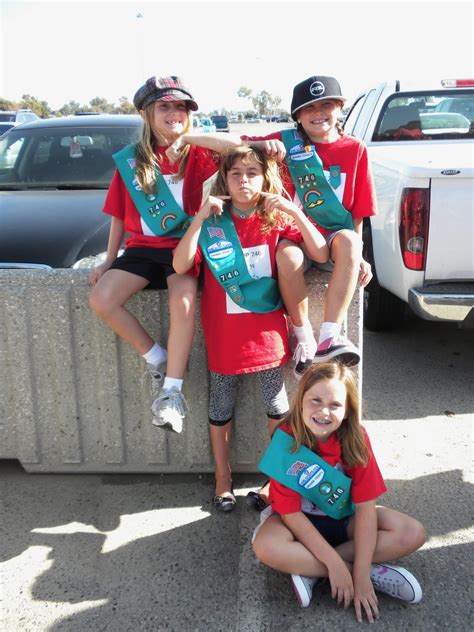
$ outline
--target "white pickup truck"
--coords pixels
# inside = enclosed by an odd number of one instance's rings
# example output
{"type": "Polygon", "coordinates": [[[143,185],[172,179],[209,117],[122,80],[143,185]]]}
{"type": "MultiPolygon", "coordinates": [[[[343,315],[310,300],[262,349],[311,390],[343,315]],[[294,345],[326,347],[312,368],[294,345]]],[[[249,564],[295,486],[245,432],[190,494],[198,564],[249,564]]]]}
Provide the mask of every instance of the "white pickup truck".
{"type": "Polygon", "coordinates": [[[356,99],[343,123],[346,133],[362,139],[367,145],[374,175],[378,204],[378,215],[369,219],[364,227],[364,242],[365,256],[374,267],[374,278],[366,289],[364,304],[364,322],[368,329],[375,330],[395,328],[403,323],[407,303],[419,317],[429,320],[471,322],[474,317],[474,235],[473,227],[474,203],[474,79],[441,81],[439,86],[413,88],[396,81],[372,88],[356,99]]]}

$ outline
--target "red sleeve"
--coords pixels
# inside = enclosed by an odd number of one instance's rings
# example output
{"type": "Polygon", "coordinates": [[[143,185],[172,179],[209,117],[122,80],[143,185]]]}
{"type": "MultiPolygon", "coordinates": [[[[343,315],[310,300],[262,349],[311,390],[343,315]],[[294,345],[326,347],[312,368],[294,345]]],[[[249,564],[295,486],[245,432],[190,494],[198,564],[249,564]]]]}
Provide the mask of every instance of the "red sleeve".
{"type": "Polygon", "coordinates": [[[201,207],[203,194],[203,186],[206,181],[218,171],[219,158],[217,154],[208,149],[190,145],[190,153],[187,165],[183,188],[183,198],[186,212],[190,215],[195,215],[201,207]]]}
{"type": "Polygon", "coordinates": [[[303,243],[303,236],[300,230],[296,224],[293,219],[289,219],[285,226],[281,231],[279,239],[287,239],[292,241],[296,243],[303,243]]]}
{"type": "Polygon", "coordinates": [[[125,216],[125,199],[128,193],[121,177],[117,169],[116,168],[109,187],[102,211],[103,212],[123,220],[125,216]]]}
{"type": "Polygon", "coordinates": [[[361,218],[375,215],[377,211],[375,190],[368,155],[367,147],[361,143],[357,166],[356,175],[354,185],[354,202],[351,211],[353,218],[361,218]]]}
{"type": "Polygon", "coordinates": [[[374,455],[368,435],[364,428],[364,433],[366,444],[369,450],[369,461],[366,467],[358,466],[345,470],[346,474],[352,479],[351,492],[351,496],[354,503],[360,503],[375,499],[387,491],[386,486],[374,455]]]}
{"type": "Polygon", "coordinates": [[[265,140],[276,139],[281,140],[281,133],[282,132],[278,131],[272,133],[265,136],[252,136],[242,135],[240,138],[243,140],[251,142],[254,141],[260,141],[265,140]]]}
{"type": "Polygon", "coordinates": [[[281,515],[293,513],[301,511],[302,507],[302,499],[301,495],[271,478],[270,484],[269,497],[269,501],[273,511],[281,515]]]}

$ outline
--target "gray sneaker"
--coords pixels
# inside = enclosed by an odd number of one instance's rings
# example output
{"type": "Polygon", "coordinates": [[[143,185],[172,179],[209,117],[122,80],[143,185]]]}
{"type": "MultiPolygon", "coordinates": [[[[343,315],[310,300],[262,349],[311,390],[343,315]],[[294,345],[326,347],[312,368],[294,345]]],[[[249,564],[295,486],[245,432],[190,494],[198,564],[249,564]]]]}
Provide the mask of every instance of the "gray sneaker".
{"type": "Polygon", "coordinates": [[[371,564],[371,572],[370,576],[375,590],[382,592],[408,603],[418,603],[422,597],[422,590],[420,585],[416,578],[408,571],[404,568],[388,564],[380,564],[371,564]]]}
{"type": "Polygon", "coordinates": [[[313,595],[313,589],[318,580],[317,578],[308,577],[296,574],[291,574],[291,583],[294,594],[300,606],[304,608],[309,606],[313,595]]]}
{"type": "Polygon", "coordinates": [[[181,433],[183,425],[183,420],[188,409],[186,401],[181,391],[174,387],[170,389],[162,389],[152,404],[152,411],[154,415],[152,422],[153,425],[164,429],[173,431],[177,433],[181,433]]]}
{"type": "Polygon", "coordinates": [[[166,360],[157,366],[151,364],[147,364],[147,367],[143,377],[149,376],[150,382],[150,389],[153,400],[158,396],[164,379],[166,364],[166,360]]]}

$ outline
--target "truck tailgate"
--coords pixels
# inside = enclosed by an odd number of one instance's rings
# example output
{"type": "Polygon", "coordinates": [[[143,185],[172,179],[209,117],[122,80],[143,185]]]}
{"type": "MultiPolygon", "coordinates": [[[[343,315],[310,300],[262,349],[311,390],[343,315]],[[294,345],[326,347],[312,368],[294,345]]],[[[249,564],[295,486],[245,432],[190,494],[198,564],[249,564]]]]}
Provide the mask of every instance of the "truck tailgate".
{"type": "Polygon", "coordinates": [[[474,180],[470,177],[461,177],[457,176],[436,177],[431,179],[430,206],[430,216],[428,238],[428,248],[425,272],[425,281],[452,280],[474,280],[474,195],[474,180]]]}

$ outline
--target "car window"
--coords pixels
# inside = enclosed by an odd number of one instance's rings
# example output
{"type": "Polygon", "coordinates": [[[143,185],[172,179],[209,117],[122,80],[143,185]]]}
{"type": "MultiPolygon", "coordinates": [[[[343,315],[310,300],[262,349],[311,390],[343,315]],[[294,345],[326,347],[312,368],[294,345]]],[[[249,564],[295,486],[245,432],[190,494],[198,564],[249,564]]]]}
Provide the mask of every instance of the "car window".
{"type": "Polygon", "coordinates": [[[87,128],[81,127],[79,131],[72,128],[38,128],[26,130],[14,129],[0,140],[0,186],[19,185],[31,188],[38,186],[55,186],[83,188],[89,186],[108,188],[115,166],[112,155],[130,143],[137,142],[139,131],[139,127],[105,126],[87,128]]]}
{"type": "Polygon", "coordinates": [[[387,100],[377,122],[372,140],[376,142],[417,140],[424,141],[444,139],[451,139],[472,138],[474,134],[474,93],[461,95],[454,97],[444,92],[435,91],[431,93],[406,93],[393,96],[387,100]]]}
{"type": "Polygon", "coordinates": [[[2,112],[4,113],[0,113],[0,122],[14,122],[15,120],[15,113],[13,112],[14,113],[2,112]]]}

